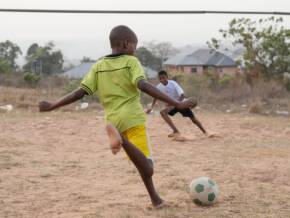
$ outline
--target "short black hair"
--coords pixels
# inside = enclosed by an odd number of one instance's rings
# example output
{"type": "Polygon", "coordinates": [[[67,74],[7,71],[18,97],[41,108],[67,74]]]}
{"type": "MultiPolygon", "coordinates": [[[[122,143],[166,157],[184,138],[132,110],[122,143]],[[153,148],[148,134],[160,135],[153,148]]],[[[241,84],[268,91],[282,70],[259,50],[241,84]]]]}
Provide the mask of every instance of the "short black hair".
{"type": "Polygon", "coordinates": [[[120,25],[115,27],[111,30],[109,38],[110,40],[111,48],[115,48],[121,46],[123,42],[127,41],[132,42],[138,42],[138,39],[136,35],[133,30],[128,27],[124,25],[120,25]]]}
{"type": "Polygon", "coordinates": [[[166,71],[165,70],[161,70],[158,74],[160,76],[162,76],[163,75],[168,77],[168,75],[166,71]]]}

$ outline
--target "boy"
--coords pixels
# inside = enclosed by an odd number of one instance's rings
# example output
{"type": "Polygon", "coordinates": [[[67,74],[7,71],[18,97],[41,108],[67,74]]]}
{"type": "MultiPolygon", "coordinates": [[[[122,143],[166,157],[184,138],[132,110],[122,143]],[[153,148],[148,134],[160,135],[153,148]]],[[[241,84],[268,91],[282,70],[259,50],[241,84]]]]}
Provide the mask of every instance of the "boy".
{"type": "MultiPolygon", "coordinates": [[[[167,104],[164,109],[161,110],[160,113],[162,117],[165,121],[170,127],[172,129],[173,133],[169,134],[168,137],[175,137],[176,139],[180,138],[180,133],[179,131],[172,121],[168,115],[173,116],[178,112],[182,114],[184,116],[182,117],[187,117],[191,119],[191,120],[203,133],[207,135],[206,131],[202,125],[192,112],[190,108],[183,109],[179,109],[172,105],[168,104],[167,104]]],[[[165,93],[175,100],[180,102],[184,101],[185,97],[183,89],[181,88],[177,82],[168,79],[168,75],[166,71],[160,71],[158,74],[159,79],[160,83],[156,86],[161,92],[165,93]]],[[[152,103],[151,108],[147,110],[147,113],[151,113],[156,103],[157,99],[155,98],[152,103]]],[[[195,107],[197,104],[196,102],[195,107]]]]}
{"type": "Polygon", "coordinates": [[[112,50],[112,54],[104,57],[97,62],[83,79],[79,88],[54,103],[43,101],[39,103],[39,109],[41,112],[50,111],[70,103],[77,101],[87,95],[97,94],[105,112],[107,124],[106,129],[109,137],[112,153],[115,154],[123,147],[128,156],[136,167],[146,187],[154,207],[158,208],[164,205],[163,201],[159,196],[154,187],[152,179],[153,171],[153,160],[145,126],[145,115],[140,100],[140,90],[150,95],[155,98],[166,102],[180,109],[188,108],[193,106],[193,102],[189,100],[184,102],[180,102],[171,98],[146,81],[144,72],[138,59],[133,56],[138,42],[136,34],[131,29],[126,26],[118,26],[112,29],[109,37],[112,50]]]}

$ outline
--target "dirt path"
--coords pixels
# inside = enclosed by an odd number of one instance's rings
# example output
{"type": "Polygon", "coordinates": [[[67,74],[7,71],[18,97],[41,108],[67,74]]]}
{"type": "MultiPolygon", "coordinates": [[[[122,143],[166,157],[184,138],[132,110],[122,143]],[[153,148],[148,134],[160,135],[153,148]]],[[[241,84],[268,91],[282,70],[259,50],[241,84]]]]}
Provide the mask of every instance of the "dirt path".
{"type": "Polygon", "coordinates": [[[247,115],[204,112],[197,113],[203,124],[211,131],[218,133],[224,137],[220,139],[204,139],[197,128],[188,121],[179,117],[175,118],[177,125],[186,136],[194,138],[194,141],[184,143],[171,141],[167,136],[169,130],[159,116],[149,116],[148,125],[154,148],[156,166],[154,179],[158,190],[163,197],[171,203],[171,208],[158,211],[147,209],[150,203],[145,190],[132,164],[129,163],[123,152],[113,157],[108,149],[102,114],[98,112],[58,112],[43,114],[35,113],[13,112],[9,114],[0,114],[0,217],[23,217],[28,218],[65,217],[69,218],[78,217],[90,218],[99,217],[133,218],[138,217],[240,217],[290,217],[290,120],[286,118],[275,118],[247,115]],[[188,198],[187,187],[191,180],[200,176],[208,176],[215,180],[221,188],[220,202],[215,206],[208,208],[199,208],[192,204],[188,198]]]}

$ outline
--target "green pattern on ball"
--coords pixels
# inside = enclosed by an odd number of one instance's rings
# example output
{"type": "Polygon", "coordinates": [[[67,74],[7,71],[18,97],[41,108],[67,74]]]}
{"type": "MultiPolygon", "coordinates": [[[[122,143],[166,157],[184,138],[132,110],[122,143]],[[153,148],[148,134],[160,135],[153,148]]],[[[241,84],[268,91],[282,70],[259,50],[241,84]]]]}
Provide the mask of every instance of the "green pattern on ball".
{"type": "Polygon", "coordinates": [[[210,193],[208,196],[208,201],[210,201],[210,202],[214,201],[215,197],[216,197],[214,193],[210,193]]]}
{"type": "Polygon", "coordinates": [[[214,186],[215,184],[213,181],[209,179],[208,182],[210,186],[214,186]]]}
{"type": "Polygon", "coordinates": [[[198,193],[200,193],[204,191],[204,186],[202,184],[198,184],[197,186],[196,184],[195,191],[198,193]]]}
{"type": "Polygon", "coordinates": [[[201,206],[202,204],[202,202],[198,199],[193,199],[193,203],[195,203],[197,205],[201,206]]]}

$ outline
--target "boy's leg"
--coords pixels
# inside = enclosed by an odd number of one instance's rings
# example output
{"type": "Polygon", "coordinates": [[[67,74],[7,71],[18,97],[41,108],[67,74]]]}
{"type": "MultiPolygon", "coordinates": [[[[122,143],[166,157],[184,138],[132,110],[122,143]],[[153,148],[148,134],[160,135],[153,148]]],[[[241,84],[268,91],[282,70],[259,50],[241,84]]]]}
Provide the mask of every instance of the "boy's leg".
{"type": "Polygon", "coordinates": [[[123,140],[119,132],[113,125],[109,124],[106,126],[106,130],[110,141],[110,144],[111,150],[114,155],[118,153],[120,151],[123,140]]]}
{"type": "Polygon", "coordinates": [[[138,170],[144,183],[149,194],[153,205],[156,207],[163,203],[163,201],[158,194],[155,189],[152,178],[154,172],[153,167],[153,163],[145,157],[145,156],[141,151],[128,141],[128,140],[124,139],[123,143],[123,147],[125,151],[138,170]]]}
{"type": "Polygon", "coordinates": [[[179,133],[178,129],[176,127],[169,116],[168,115],[169,112],[175,108],[172,107],[166,107],[166,108],[160,111],[160,113],[162,117],[165,121],[170,127],[173,131],[173,134],[179,133]]]}
{"type": "Polygon", "coordinates": [[[199,128],[204,134],[208,133],[206,131],[198,119],[193,115],[194,116],[191,116],[189,117],[194,124],[199,127],[199,128]]]}
{"type": "MultiPolygon", "coordinates": [[[[156,207],[160,206],[163,202],[163,201],[159,196],[155,189],[152,178],[153,174],[153,165],[151,161],[147,159],[145,155],[135,146],[126,139],[122,139],[122,145],[125,151],[139,172],[148,192],[150,196],[152,204],[156,207]]],[[[121,137],[119,132],[117,131],[115,127],[109,124],[106,128],[107,131],[110,138],[110,142],[114,142],[118,141],[120,137],[121,137]]],[[[113,146],[111,147],[115,147],[117,146],[113,146]]]]}

